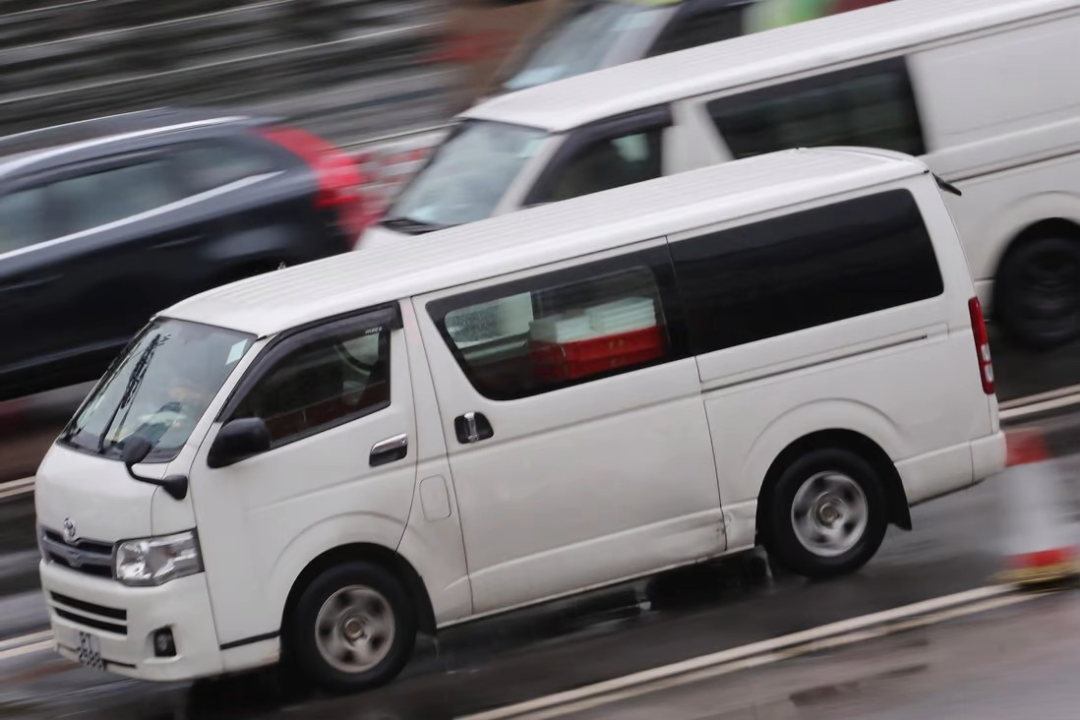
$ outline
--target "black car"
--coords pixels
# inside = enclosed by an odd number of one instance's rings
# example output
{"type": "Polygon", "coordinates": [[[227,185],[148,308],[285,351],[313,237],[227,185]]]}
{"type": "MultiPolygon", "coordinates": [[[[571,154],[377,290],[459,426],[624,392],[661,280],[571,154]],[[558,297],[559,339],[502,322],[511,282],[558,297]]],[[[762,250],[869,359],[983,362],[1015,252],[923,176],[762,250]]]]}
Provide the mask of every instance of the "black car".
{"type": "Polygon", "coordinates": [[[96,378],[140,326],[157,311],[195,293],[245,277],[350,250],[364,222],[359,193],[360,175],[352,159],[320,138],[270,120],[199,111],[160,109],[82,122],[0,138],[0,400],[96,378]]]}

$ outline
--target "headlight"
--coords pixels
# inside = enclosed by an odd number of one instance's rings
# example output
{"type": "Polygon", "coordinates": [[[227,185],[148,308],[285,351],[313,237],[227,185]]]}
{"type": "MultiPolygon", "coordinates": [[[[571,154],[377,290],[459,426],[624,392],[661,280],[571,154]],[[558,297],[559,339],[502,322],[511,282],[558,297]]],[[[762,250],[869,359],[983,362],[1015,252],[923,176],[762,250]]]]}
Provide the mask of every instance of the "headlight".
{"type": "Polygon", "coordinates": [[[127,541],[119,544],[115,556],[115,577],[124,584],[131,586],[147,586],[160,585],[177,578],[199,573],[203,570],[197,539],[193,531],[174,535],[127,541]]]}

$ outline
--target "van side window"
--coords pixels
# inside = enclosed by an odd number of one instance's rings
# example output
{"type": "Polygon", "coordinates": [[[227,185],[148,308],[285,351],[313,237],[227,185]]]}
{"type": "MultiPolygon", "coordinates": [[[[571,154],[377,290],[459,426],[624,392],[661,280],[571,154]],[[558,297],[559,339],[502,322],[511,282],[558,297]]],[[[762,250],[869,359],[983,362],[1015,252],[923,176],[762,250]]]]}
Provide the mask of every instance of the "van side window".
{"type": "Polygon", "coordinates": [[[893,190],[673,243],[671,248],[694,351],[702,354],[851,318],[942,295],[943,283],[931,240],[914,198],[907,190],[893,190]]]}
{"type": "Polygon", "coordinates": [[[388,407],[390,403],[390,332],[387,327],[347,331],[329,336],[321,335],[287,353],[261,378],[239,404],[230,419],[256,417],[263,419],[268,427],[275,447],[312,435],[388,407]]]}
{"type": "Polygon", "coordinates": [[[433,302],[427,308],[462,369],[479,392],[489,398],[501,400],[516,399],[677,359],[686,356],[684,335],[670,325],[664,309],[675,301],[666,297],[673,293],[670,265],[665,252],[657,250],[542,275],[433,302]]]}
{"type": "Polygon", "coordinates": [[[527,201],[528,205],[560,201],[657,178],[662,175],[662,128],[655,128],[595,140],[581,148],[568,157],[560,159],[544,176],[531,193],[527,201]]]}
{"type": "Polygon", "coordinates": [[[796,147],[815,147],[835,145],[861,146],[898,151],[918,156],[925,154],[926,149],[915,98],[907,66],[902,57],[774,86],[709,102],[706,107],[735,158],[741,158],[796,147]]]}

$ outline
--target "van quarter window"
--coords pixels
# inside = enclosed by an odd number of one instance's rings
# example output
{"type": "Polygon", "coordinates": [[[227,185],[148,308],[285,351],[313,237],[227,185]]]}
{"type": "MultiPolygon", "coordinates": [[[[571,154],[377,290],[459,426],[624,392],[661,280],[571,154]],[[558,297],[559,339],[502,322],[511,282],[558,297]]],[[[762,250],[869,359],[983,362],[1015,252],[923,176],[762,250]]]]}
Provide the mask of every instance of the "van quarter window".
{"type": "Polygon", "coordinates": [[[527,200],[530,205],[561,201],[657,178],[662,175],[662,128],[634,131],[630,133],[598,138],[561,160],[547,171],[527,200]]]}
{"type": "Polygon", "coordinates": [[[266,422],[275,447],[321,432],[388,407],[390,403],[390,332],[386,326],[373,328],[368,325],[360,329],[345,330],[329,336],[319,333],[312,339],[287,352],[255,385],[239,404],[230,419],[258,417],[266,422]]]}
{"type": "Polygon", "coordinates": [[[677,318],[670,264],[664,251],[658,250],[598,262],[477,291],[430,303],[429,311],[462,368],[476,389],[489,398],[504,400],[520,398],[685,357],[687,353],[681,321],[677,318]]]}
{"type": "Polygon", "coordinates": [[[906,63],[902,57],[769,87],[739,95],[721,98],[708,103],[708,110],[734,157],[741,158],[783,149],[843,145],[872,147],[898,151],[917,156],[925,154],[926,149],[916,101],[906,63]]]}
{"type": "Polygon", "coordinates": [[[700,354],[789,333],[939,296],[944,287],[931,241],[914,198],[908,191],[896,190],[838,203],[674,243],[671,247],[695,353],[700,354]]]}

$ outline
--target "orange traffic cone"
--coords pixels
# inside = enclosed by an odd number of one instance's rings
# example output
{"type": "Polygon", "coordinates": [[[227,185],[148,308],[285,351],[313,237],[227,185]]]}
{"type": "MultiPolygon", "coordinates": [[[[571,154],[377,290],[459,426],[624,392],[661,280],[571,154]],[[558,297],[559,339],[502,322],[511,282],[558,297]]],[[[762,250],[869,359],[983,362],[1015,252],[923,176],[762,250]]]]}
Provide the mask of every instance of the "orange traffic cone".
{"type": "Polygon", "coordinates": [[[1075,539],[1067,515],[1067,507],[1060,475],[1052,462],[1042,432],[1035,430],[1026,430],[1008,434],[1007,439],[1007,468],[1001,480],[1003,488],[1006,565],[1002,580],[1024,586],[1033,586],[1062,581],[1080,576],[1080,567],[1075,539]]]}

